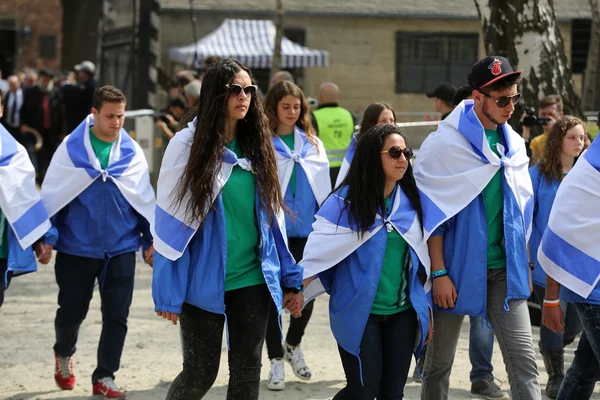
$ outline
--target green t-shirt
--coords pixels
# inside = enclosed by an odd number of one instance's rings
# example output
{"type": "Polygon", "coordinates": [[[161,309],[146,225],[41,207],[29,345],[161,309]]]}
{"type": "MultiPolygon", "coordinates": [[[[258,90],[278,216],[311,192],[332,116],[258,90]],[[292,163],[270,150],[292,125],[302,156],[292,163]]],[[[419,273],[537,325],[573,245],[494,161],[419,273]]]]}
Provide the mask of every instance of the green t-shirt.
{"type": "Polygon", "coordinates": [[[113,142],[107,142],[103,141],[96,137],[93,131],[91,126],[89,130],[90,136],[90,141],[93,149],[97,157],[100,162],[102,169],[106,169],[108,165],[109,161],[110,153],[112,148],[113,142]]]}
{"type": "MultiPolygon", "coordinates": [[[[487,268],[492,269],[500,269],[506,267],[506,257],[504,243],[503,208],[503,189],[502,168],[494,176],[483,191],[483,198],[486,212],[487,232],[487,268]]],[[[485,129],[486,137],[492,151],[500,157],[496,144],[501,143],[500,133],[496,130],[491,130],[485,129]]]]}
{"type": "MultiPolygon", "coordinates": [[[[407,258],[409,255],[408,244],[394,228],[388,235],[381,274],[374,302],[371,311],[372,314],[381,315],[391,315],[405,310],[413,306],[410,301],[408,282],[408,267],[407,258]]],[[[390,199],[385,199],[385,207],[389,209],[390,199]]]]}
{"type": "MultiPolygon", "coordinates": [[[[7,219],[0,209],[0,259],[4,259],[8,257],[8,248],[7,219]]],[[[1,275],[0,279],[4,279],[1,275]]]]}
{"type": "MultiPolygon", "coordinates": [[[[222,189],[222,197],[225,213],[227,237],[227,256],[225,282],[225,290],[228,291],[265,283],[262,272],[259,254],[259,237],[257,221],[255,210],[255,198],[256,184],[254,174],[235,165],[229,179],[222,189]]],[[[235,137],[228,147],[235,152],[239,159],[243,156],[235,137]]]]}
{"type": "MultiPolygon", "coordinates": [[[[295,150],[294,149],[294,132],[290,133],[292,134],[282,135],[279,136],[291,151],[295,150]]],[[[289,185],[290,185],[292,193],[292,196],[295,197],[296,187],[296,163],[294,163],[294,165],[290,179],[289,185]]]]}

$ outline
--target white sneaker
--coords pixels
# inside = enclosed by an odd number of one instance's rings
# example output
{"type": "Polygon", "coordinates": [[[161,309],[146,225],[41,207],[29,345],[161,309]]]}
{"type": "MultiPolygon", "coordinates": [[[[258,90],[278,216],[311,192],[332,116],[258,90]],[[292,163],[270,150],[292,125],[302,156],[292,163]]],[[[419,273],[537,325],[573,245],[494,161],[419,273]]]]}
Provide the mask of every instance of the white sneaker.
{"type": "Polygon", "coordinates": [[[284,363],[283,359],[279,358],[271,359],[271,367],[270,372],[268,378],[267,387],[269,390],[278,391],[285,389],[285,374],[284,363]]]}
{"type": "Polygon", "coordinates": [[[306,381],[312,379],[312,374],[308,366],[306,366],[302,350],[299,345],[293,348],[284,342],[284,358],[292,367],[295,376],[302,380],[306,381]]]}

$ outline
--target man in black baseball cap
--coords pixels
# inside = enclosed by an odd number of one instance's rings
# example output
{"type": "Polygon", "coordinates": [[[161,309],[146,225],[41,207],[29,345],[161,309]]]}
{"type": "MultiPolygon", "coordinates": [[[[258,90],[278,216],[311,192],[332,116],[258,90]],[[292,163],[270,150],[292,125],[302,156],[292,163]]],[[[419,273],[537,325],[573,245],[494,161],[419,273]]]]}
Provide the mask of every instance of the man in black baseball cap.
{"type": "Polygon", "coordinates": [[[444,83],[425,95],[429,98],[434,98],[436,111],[442,113],[442,120],[446,118],[453,109],[453,99],[456,91],[456,87],[448,83],[444,83]]]}
{"type": "MultiPolygon", "coordinates": [[[[433,301],[435,305],[433,316],[435,331],[427,350],[421,400],[448,400],[450,375],[464,316],[483,317],[491,324],[500,345],[509,380],[512,399],[542,400],[527,301],[532,291],[531,269],[526,244],[532,223],[533,191],[524,141],[507,123],[521,96],[517,87],[522,71],[515,71],[505,57],[489,55],[473,65],[467,77],[473,100],[461,102],[422,144],[414,168],[414,175],[422,197],[439,207],[439,214],[424,210],[424,220],[429,221],[431,234],[428,240],[431,268],[433,301]]],[[[483,379],[472,380],[471,393],[479,398],[500,399],[509,398],[494,383],[492,375],[483,379]]]]}

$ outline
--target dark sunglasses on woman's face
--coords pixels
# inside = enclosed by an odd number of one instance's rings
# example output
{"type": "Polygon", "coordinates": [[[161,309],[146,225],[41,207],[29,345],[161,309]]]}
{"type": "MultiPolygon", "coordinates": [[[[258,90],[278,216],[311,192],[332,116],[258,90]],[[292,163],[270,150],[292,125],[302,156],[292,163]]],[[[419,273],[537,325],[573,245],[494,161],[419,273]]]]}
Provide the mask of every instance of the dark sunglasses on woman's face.
{"type": "Polygon", "coordinates": [[[519,102],[521,98],[522,94],[518,93],[512,96],[502,96],[498,98],[495,98],[491,96],[483,91],[479,90],[477,90],[485,96],[495,101],[498,107],[501,108],[508,106],[511,101],[516,106],[519,102]]]}
{"type": "Polygon", "coordinates": [[[255,96],[257,92],[258,87],[255,85],[248,85],[244,87],[238,84],[228,84],[225,86],[229,89],[230,93],[234,96],[237,96],[241,94],[242,90],[243,90],[246,96],[249,97],[255,96]]]}
{"type": "Polygon", "coordinates": [[[413,152],[411,148],[407,147],[401,150],[399,146],[393,146],[388,149],[389,150],[381,151],[382,155],[383,153],[387,153],[394,159],[398,159],[400,158],[403,153],[405,155],[404,156],[407,161],[411,159],[413,155],[413,152]]]}

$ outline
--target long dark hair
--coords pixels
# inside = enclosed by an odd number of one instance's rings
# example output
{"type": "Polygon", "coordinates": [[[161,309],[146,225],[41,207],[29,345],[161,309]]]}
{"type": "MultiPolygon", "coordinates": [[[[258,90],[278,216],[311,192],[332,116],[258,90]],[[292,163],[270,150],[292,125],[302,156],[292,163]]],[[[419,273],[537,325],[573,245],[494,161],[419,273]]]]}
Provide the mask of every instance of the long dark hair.
{"type": "MultiPolygon", "coordinates": [[[[542,157],[540,159],[538,167],[541,175],[545,177],[548,182],[554,180],[561,181],[563,176],[563,170],[560,158],[564,138],[568,130],[578,125],[583,126],[585,137],[583,151],[589,146],[588,132],[587,125],[581,120],[573,116],[564,116],[555,123],[548,135],[542,157]]],[[[577,163],[578,156],[575,160],[577,163]]]]}
{"type": "Polygon", "coordinates": [[[396,122],[396,115],[391,105],[381,102],[376,102],[378,103],[373,103],[368,106],[364,113],[357,138],[358,141],[363,137],[365,133],[378,124],[380,114],[386,109],[391,111],[394,118],[394,122],[396,122]]]}
{"type": "MultiPolygon", "coordinates": [[[[254,84],[254,79],[249,69],[239,62],[231,59],[224,59],[215,63],[206,73],[203,79],[197,110],[197,124],[188,162],[176,190],[176,199],[180,206],[184,198],[189,194],[190,200],[185,211],[190,221],[203,220],[209,207],[213,188],[214,179],[222,163],[221,159],[227,140],[225,132],[226,122],[229,118],[227,103],[230,95],[226,85],[232,83],[237,72],[246,71],[254,84]]],[[[275,154],[271,142],[271,134],[268,123],[259,99],[252,97],[246,117],[237,123],[236,139],[245,157],[251,161],[261,201],[269,213],[269,217],[284,205],[278,178],[275,154]]]]}
{"type": "Polygon", "coordinates": [[[282,81],[270,88],[264,100],[264,109],[269,121],[269,125],[274,135],[279,124],[278,113],[277,115],[278,104],[284,97],[290,95],[300,100],[300,114],[296,125],[306,133],[307,139],[314,145],[318,144],[314,137],[316,136],[311,120],[307,101],[302,90],[296,85],[289,81],[282,81]]]}
{"type": "MultiPolygon", "coordinates": [[[[358,143],[355,154],[346,176],[339,188],[347,186],[348,190],[345,199],[345,208],[348,212],[350,225],[358,232],[361,238],[373,224],[379,211],[382,216],[385,209],[384,196],[385,176],[381,160],[381,152],[387,136],[391,134],[398,134],[403,137],[408,147],[408,141],[398,126],[385,124],[373,127],[368,131],[358,143]]],[[[421,225],[423,225],[423,216],[421,204],[411,164],[408,162],[406,171],[402,179],[398,181],[416,212],[421,225]]]]}

